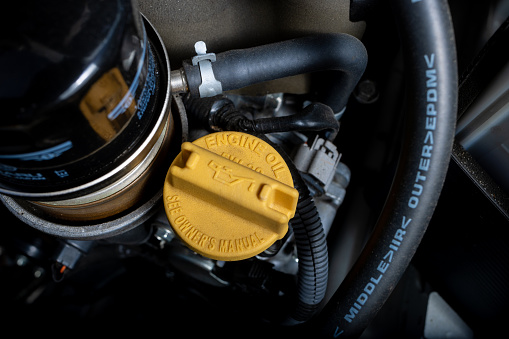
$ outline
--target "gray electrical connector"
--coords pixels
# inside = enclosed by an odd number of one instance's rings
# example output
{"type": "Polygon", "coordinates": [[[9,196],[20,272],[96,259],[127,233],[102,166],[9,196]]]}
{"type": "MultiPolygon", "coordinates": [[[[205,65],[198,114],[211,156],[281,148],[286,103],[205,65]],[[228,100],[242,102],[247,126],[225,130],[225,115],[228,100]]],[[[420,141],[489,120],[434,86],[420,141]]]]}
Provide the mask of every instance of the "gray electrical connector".
{"type": "Polygon", "coordinates": [[[337,147],[331,142],[317,136],[310,147],[307,143],[301,145],[294,158],[294,162],[298,170],[299,170],[312,176],[316,179],[321,182],[325,189],[327,189],[333,178],[340,159],[340,155],[337,150],[337,147]]]}

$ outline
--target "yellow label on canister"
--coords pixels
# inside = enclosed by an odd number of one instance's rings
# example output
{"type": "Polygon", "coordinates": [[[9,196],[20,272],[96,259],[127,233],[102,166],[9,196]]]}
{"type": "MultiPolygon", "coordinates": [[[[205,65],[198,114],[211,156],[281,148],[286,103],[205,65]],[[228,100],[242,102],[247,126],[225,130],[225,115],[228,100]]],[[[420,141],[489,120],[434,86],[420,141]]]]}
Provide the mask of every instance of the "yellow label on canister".
{"type": "Polygon", "coordinates": [[[294,215],[299,193],[293,187],[293,181],[288,166],[276,150],[265,141],[249,134],[237,132],[218,132],[203,137],[191,143],[183,143],[181,152],[172,163],[165,180],[163,193],[166,213],[174,231],[187,246],[204,256],[214,259],[229,261],[249,258],[262,252],[287,233],[289,221],[294,215]]]}

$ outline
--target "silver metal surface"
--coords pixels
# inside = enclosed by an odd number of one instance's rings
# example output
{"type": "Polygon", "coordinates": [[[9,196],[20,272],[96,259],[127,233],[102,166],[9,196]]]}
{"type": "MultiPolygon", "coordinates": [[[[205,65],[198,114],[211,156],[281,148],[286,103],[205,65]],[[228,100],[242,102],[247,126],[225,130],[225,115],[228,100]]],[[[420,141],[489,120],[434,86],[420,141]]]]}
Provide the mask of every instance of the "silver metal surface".
{"type": "Polygon", "coordinates": [[[62,238],[81,240],[90,240],[103,239],[118,235],[133,229],[146,221],[153,215],[154,207],[160,200],[162,196],[162,189],[149,200],[135,210],[114,220],[81,226],[77,226],[49,221],[37,215],[28,207],[22,201],[18,201],[13,198],[0,194],[0,199],[11,213],[26,224],[47,234],[62,238]]]}
{"type": "Polygon", "coordinates": [[[188,87],[187,83],[183,69],[177,69],[179,70],[175,70],[171,71],[170,76],[170,83],[171,93],[174,94],[184,93],[188,92],[188,87]]]}

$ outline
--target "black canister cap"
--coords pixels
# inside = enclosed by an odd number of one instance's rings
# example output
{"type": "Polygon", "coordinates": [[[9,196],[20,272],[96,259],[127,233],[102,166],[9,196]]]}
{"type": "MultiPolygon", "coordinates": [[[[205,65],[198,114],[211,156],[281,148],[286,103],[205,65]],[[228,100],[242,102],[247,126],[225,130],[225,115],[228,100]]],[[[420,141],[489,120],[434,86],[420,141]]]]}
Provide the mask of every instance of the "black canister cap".
{"type": "Polygon", "coordinates": [[[157,85],[157,63],[151,50],[140,13],[130,0],[42,1],[15,2],[2,15],[2,35],[0,39],[0,192],[43,192],[69,188],[97,178],[125,159],[126,154],[140,143],[151,122],[150,112],[157,85]]]}

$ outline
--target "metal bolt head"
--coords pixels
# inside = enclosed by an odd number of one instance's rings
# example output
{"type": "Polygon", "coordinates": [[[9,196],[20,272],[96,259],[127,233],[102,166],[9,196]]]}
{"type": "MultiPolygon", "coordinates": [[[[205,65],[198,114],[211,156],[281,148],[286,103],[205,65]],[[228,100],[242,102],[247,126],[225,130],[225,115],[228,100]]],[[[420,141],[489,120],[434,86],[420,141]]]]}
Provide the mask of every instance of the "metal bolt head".
{"type": "Polygon", "coordinates": [[[165,244],[171,242],[175,235],[172,230],[168,226],[164,225],[158,225],[155,230],[155,234],[156,239],[160,241],[160,247],[163,248],[165,244]]]}
{"type": "Polygon", "coordinates": [[[361,81],[357,86],[354,91],[354,97],[361,103],[365,104],[369,104],[373,103],[377,101],[379,96],[379,92],[377,86],[377,85],[374,81],[366,79],[361,81]]]}

